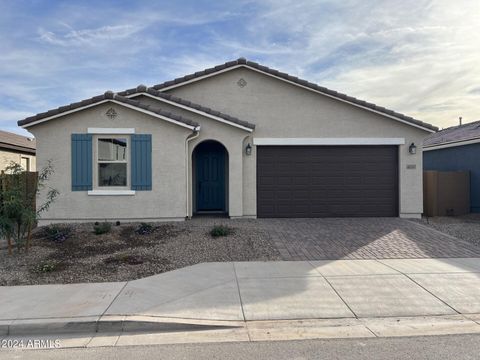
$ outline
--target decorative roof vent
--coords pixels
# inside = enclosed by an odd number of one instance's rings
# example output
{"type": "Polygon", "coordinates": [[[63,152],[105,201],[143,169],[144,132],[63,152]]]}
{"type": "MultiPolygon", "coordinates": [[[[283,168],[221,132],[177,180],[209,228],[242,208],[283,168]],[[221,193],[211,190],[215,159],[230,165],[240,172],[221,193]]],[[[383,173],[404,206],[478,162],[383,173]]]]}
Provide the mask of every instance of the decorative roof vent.
{"type": "Polygon", "coordinates": [[[246,86],[247,84],[246,80],[242,78],[241,78],[237,81],[237,85],[242,88],[246,86]]]}
{"type": "Polygon", "coordinates": [[[118,115],[114,108],[111,108],[106,111],[106,115],[110,120],[114,120],[117,116],[118,115]]]}

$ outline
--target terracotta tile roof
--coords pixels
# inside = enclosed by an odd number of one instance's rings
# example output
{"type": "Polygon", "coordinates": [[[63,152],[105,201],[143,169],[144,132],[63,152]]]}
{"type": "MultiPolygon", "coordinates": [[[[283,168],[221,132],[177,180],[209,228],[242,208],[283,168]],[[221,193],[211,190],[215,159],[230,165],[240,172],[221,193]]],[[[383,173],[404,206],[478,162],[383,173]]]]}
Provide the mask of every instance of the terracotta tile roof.
{"type": "Polygon", "coordinates": [[[9,132],[3,131],[0,130],[0,148],[8,149],[12,150],[23,151],[31,154],[35,154],[36,148],[36,141],[34,138],[30,138],[9,132]]]}
{"type": "Polygon", "coordinates": [[[173,95],[156,90],[152,87],[148,88],[144,85],[140,85],[135,88],[126,90],[118,93],[119,95],[126,96],[134,94],[148,93],[156,97],[162,98],[169,101],[197,110],[201,111],[214,116],[219,117],[229,122],[237,124],[250,129],[254,129],[255,125],[246,121],[237,118],[229,115],[195,103],[189,101],[173,95]]]}
{"type": "Polygon", "coordinates": [[[135,100],[127,98],[109,91],[108,91],[101,95],[97,96],[54,109],[18,121],[18,126],[24,126],[46,118],[64,113],[68,111],[79,109],[86,106],[98,103],[105,100],[114,100],[131,106],[140,109],[145,110],[164,116],[181,123],[194,127],[200,126],[197,122],[161,109],[161,108],[155,106],[147,105],[135,100]]]}
{"type": "Polygon", "coordinates": [[[424,141],[424,147],[440,145],[447,143],[459,142],[469,140],[476,139],[480,139],[480,121],[475,121],[467,124],[450,127],[442,130],[427,137],[424,141]]]}
{"type": "Polygon", "coordinates": [[[317,91],[336,98],[374,110],[387,115],[392,116],[404,121],[436,132],[438,128],[432,125],[413,118],[408,116],[362,100],[347,95],[318,85],[299,78],[259,64],[255,62],[249,61],[244,58],[240,58],[236,60],[227,62],[223,64],[197,72],[159,84],[153,86],[152,89],[159,90],[175,85],[180,84],[193,79],[218,72],[229,68],[241,65],[247,66],[277,77],[281,78],[317,91]]]}

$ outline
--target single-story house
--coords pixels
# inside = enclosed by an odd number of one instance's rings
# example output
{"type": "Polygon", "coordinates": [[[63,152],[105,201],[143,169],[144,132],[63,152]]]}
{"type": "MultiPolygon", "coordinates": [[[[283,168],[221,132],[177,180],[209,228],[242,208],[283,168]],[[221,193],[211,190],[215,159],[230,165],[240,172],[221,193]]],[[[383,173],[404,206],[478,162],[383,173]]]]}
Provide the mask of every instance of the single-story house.
{"type": "Polygon", "coordinates": [[[36,161],[35,157],[36,149],[36,143],[35,139],[23,136],[13,133],[0,130],[0,171],[4,171],[12,162],[16,163],[22,166],[25,171],[36,171],[36,161]]]}
{"type": "Polygon", "coordinates": [[[29,117],[17,123],[34,134],[38,142],[37,157],[41,167],[50,158],[56,170],[49,184],[61,193],[41,222],[112,220],[152,221],[185,219],[197,214],[222,213],[234,218],[279,217],[355,217],[359,216],[420,217],[422,212],[422,145],[424,137],[436,131],[436,127],[388,109],[328,89],[268,67],[242,58],[150,87],[142,86],[116,93],[111,92],[29,117]]]}
{"type": "Polygon", "coordinates": [[[424,170],[451,171],[470,171],[470,212],[480,213],[480,121],[473,122],[444,129],[426,138],[423,146],[424,170]]]}

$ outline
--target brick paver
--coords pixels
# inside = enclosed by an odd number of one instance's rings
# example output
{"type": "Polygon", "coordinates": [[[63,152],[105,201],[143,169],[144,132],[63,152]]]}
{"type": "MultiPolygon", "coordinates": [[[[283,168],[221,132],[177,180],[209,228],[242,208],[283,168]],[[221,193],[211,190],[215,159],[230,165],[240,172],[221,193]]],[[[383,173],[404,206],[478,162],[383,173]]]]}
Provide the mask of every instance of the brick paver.
{"type": "Polygon", "coordinates": [[[341,219],[258,219],[253,221],[256,227],[265,231],[275,244],[284,260],[354,259],[397,258],[431,258],[454,257],[480,257],[480,247],[413,221],[397,218],[343,218],[341,219]]]}

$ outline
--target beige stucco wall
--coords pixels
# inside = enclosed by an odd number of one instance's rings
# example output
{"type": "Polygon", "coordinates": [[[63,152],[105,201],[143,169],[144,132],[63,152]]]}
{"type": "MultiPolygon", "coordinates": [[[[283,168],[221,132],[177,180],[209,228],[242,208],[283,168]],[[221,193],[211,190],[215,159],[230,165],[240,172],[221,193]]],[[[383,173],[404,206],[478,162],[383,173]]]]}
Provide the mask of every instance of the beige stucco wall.
{"type": "Polygon", "coordinates": [[[228,212],[230,217],[240,217],[246,215],[245,210],[244,197],[244,177],[245,179],[244,166],[245,162],[249,162],[243,150],[243,143],[245,138],[250,135],[250,132],[238,128],[195,113],[167,104],[156,99],[144,96],[134,98],[143,103],[158,106],[167,111],[171,111],[195,121],[202,125],[199,135],[193,139],[188,144],[188,153],[189,159],[188,178],[189,188],[188,198],[190,199],[189,210],[189,216],[192,216],[194,208],[194,198],[192,180],[193,176],[192,155],[196,146],[202,142],[208,140],[214,140],[219,142],[226,148],[228,155],[228,175],[227,198],[228,212]]]}
{"type": "Polygon", "coordinates": [[[42,216],[42,224],[53,222],[72,221],[115,220],[143,220],[184,219],[186,215],[185,140],[192,132],[191,130],[116,104],[106,103],[28,128],[37,138],[37,159],[39,167],[43,166],[49,158],[53,161],[55,172],[47,185],[59,190],[60,195],[47,213],[42,216]],[[134,128],[137,134],[152,134],[152,191],[138,191],[132,196],[89,196],[86,191],[71,191],[71,133],[87,133],[87,127],[116,128],[134,128]],[[112,106],[118,113],[118,117],[111,121],[104,114],[112,106]]]}
{"type": "MultiPolygon", "coordinates": [[[[209,78],[167,91],[178,96],[232,115],[256,124],[256,128],[253,137],[286,138],[290,137],[325,138],[405,138],[405,145],[399,146],[399,160],[400,216],[417,217],[422,213],[422,162],[421,145],[428,132],[386,117],[301,88],[246,68],[239,68],[209,78]],[[413,141],[417,146],[417,155],[408,154],[408,147],[413,141]],[[242,88],[236,84],[242,77],[248,84],[242,88]],[[407,169],[407,165],[413,165],[415,169],[407,169]]],[[[255,145],[251,157],[244,157],[243,196],[243,215],[252,215],[256,213],[256,175],[255,170],[256,156],[255,145]]]]}
{"type": "Polygon", "coordinates": [[[18,164],[21,164],[21,158],[24,157],[29,159],[30,163],[30,171],[36,171],[36,157],[33,155],[16,152],[0,149],[0,171],[5,170],[5,168],[11,164],[11,162],[14,162],[18,164]]]}
{"type": "Polygon", "coordinates": [[[198,144],[206,140],[216,140],[224,145],[228,153],[228,210],[231,217],[256,217],[256,146],[250,156],[245,155],[245,146],[256,138],[405,138],[405,145],[399,146],[399,194],[401,216],[419,216],[422,211],[422,164],[421,143],[428,133],[422,130],[278,80],[244,68],[230,71],[208,79],[170,90],[179,96],[254,123],[257,129],[252,133],[144,96],[135,98],[145,103],[160,105],[162,109],[190,118],[201,124],[201,130],[197,137],[187,143],[187,139],[193,135],[191,130],[164,121],[117,104],[103,104],[28,128],[37,137],[37,161],[40,169],[50,158],[57,169],[49,184],[62,194],[43,218],[43,222],[110,220],[151,220],[182,219],[193,214],[192,153],[198,144]],[[152,177],[153,191],[137,191],[134,196],[89,196],[86,191],[71,192],[71,133],[86,133],[88,127],[121,128],[135,128],[137,133],[152,134],[152,177]],[[105,113],[112,105],[120,116],[112,120],[106,118],[105,113]],[[408,154],[408,145],[413,142],[417,145],[417,155],[408,154]],[[247,81],[247,86],[242,88],[236,84],[241,77],[247,81]]]}

